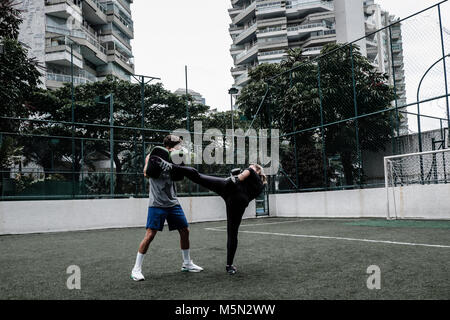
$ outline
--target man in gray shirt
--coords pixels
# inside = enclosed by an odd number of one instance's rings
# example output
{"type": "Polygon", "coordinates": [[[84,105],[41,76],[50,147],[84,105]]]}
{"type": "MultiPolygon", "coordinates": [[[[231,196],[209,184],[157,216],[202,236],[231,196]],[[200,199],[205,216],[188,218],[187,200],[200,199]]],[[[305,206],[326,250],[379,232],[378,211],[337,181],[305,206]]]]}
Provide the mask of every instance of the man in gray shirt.
{"type": "MultiPolygon", "coordinates": [[[[180,242],[183,260],[181,271],[188,272],[199,272],[204,269],[194,264],[190,257],[189,244],[189,232],[187,220],[176,195],[176,187],[169,172],[161,170],[156,173],[152,178],[148,176],[148,167],[154,165],[149,161],[150,153],[146,158],[144,170],[144,176],[149,179],[149,202],[148,213],[145,237],[140,244],[136,259],[135,265],[131,274],[131,278],[136,281],[140,281],[145,279],[142,273],[142,262],[150,244],[158,231],[162,231],[166,220],[168,221],[169,230],[178,230],[180,237],[180,242]]],[[[155,147],[152,152],[167,153],[167,155],[181,146],[181,139],[173,135],[167,135],[163,141],[164,147],[155,147]]]]}

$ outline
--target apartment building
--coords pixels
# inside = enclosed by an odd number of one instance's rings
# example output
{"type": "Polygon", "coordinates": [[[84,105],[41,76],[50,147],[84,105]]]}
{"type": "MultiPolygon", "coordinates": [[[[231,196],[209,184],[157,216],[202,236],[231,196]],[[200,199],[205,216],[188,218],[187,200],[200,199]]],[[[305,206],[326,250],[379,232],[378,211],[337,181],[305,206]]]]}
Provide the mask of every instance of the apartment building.
{"type": "MultiPolygon", "coordinates": [[[[232,22],[229,29],[230,35],[233,40],[230,51],[234,61],[234,67],[230,70],[235,81],[235,86],[241,87],[248,82],[248,70],[261,63],[276,63],[281,61],[289,48],[302,48],[304,56],[318,56],[324,44],[340,42],[349,42],[370,34],[376,30],[394,22],[394,17],[387,12],[382,10],[374,1],[350,0],[323,1],[317,0],[231,0],[232,8],[228,10],[232,22]],[[343,8],[335,9],[335,5],[343,8]]],[[[394,70],[389,63],[392,53],[396,64],[395,72],[400,75],[402,71],[401,27],[399,23],[392,30],[392,37],[394,52],[390,52],[390,37],[388,31],[374,35],[358,43],[361,47],[361,52],[367,56],[379,70],[392,75],[394,70]]]]}
{"type": "Polygon", "coordinates": [[[133,22],[131,14],[131,8],[132,0],[23,0],[19,3],[22,7],[24,21],[21,26],[19,39],[29,47],[29,54],[37,59],[44,68],[43,82],[44,86],[51,89],[60,87],[65,82],[71,82],[71,68],[73,65],[74,77],[74,84],[78,84],[102,80],[108,75],[113,75],[124,80],[129,80],[134,71],[133,55],[130,40],[134,38],[133,22]]]}
{"type": "MultiPolygon", "coordinates": [[[[388,74],[391,85],[395,85],[395,90],[398,97],[396,101],[398,108],[407,104],[403,50],[402,43],[402,38],[401,23],[393,24],[399,19],[383,9],[372,0],[366,0],[364,3],[364,8],[366,31],[367,57],[378,70],[388,74]],[[389,25],[393,26],[371,35],[373,32],[389,25]]],[[[404,117],[400,123],[399,134],[408,134],[408,117],[404,117]]]]}
{"type": "MultiPolygon", "coordinates": [[[[188,94],[192,97],[194,102],[197,104],[199,104],[206,105],[206,101],[204,97],[199,93],[193,90],[189,89],[188,90],[188,94]]],[[[174,90],[174,94],[181,97],[182,96],[186,95],[186,89],[182,88],[180,88],[175,91],[174,90]]]]}

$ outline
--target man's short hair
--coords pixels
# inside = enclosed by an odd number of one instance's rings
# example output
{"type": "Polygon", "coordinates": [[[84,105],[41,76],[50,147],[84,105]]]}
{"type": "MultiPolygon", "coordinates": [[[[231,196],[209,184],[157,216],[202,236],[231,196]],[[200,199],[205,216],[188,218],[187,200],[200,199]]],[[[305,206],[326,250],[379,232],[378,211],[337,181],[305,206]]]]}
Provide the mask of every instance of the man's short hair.
{"type": "Polygon", "coordinates": [[[165,147],[172,148],[181,143],[182,141],[183,140],[179,137],[174,135],[168,135],[164,138],[163,143],[163,144],[165,147]]]}

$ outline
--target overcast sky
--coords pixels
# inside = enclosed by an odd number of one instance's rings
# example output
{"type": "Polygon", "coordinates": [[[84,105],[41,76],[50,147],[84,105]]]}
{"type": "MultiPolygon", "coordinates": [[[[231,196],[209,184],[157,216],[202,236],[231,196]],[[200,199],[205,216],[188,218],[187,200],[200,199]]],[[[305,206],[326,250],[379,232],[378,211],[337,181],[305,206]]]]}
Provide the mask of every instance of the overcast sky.
{"type": "MultiPolygon", "coordinates": [[[[227,0],[196,0],[192,1],[182,0],[159,1],[135,0],[131,7],[134,21],[135,38],[132,42],[137,74],[141,74],[160,77],[165,87],[171,91],[185,87],[184,65],[188,65],[188,87],[204,95],[207,104],[220,110],[230,109],[228,90],[234,82],[229,69],[234,65],[229,50],[232,41],[228,32],[228,27],[231,22],[227,11],[231,6],[231,2],[227,0]]],[[[383,8],[398,17],[402,18],[439,2],[435,0],[376,0],[383,8]]],[[[450,6],[448,2],[442,5],[443,21],[450,21],[450,6]]],[[[426,41],[427,33],[423,32],[417,23],[418,32],[426,41]]],[[[438,17],[434,15],[431,19],[438,17]]]]}

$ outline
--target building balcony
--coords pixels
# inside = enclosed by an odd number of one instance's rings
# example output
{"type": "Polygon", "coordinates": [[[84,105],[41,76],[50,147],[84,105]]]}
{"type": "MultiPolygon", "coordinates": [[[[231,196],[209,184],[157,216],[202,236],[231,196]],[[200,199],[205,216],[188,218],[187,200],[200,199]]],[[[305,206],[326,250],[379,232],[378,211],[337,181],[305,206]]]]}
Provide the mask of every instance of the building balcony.
{"type": "Polygon", "coordinates": [[[250,79],[248,73],[247,69],[244,73],[239,76],[235,78],[235,86],[239,86],[241,87],[248,83],[250,79]]]}
{"type": "Polygon", "coordinates": [[[261,29],[260,28],[257,32],[257,35],[258,39],[269,37],[274,37],[287,35],[287,31],[285,28],[284,30],[282,26],[278,26],[274,27],[268,27],[261,29]]]}
{"type": "Polygon", "coordinates": [[[256,8],[256,13],[257,17],[266,19],[280,16],[284,16],[285,11],[285,7],[281,1],[274,1],[276,2],[264,3],[258,4],[256,8]]]}
{"type": "Polygon", "coordinates": [[[267,60],[279,60],[281,61],[285,56],[285,50],[271,50],[273,51],[259,52],[258,57],[258,59],[259,63],[263,63],[267,60]]]}
{"type": "Polygon", "coordinates": [[[242,4],[242,1],[244,0],[231,0],[231,3],[233,6],[242,4]]]}
{"type": "Polygon", "coordinates": [[[395,79],[397,83],[402,82],[404,80],[405,76],[403,72],[395,72],[394,77],[395,75],[395,79]]]}
{"type": "Polygon", "coordinates": [[[242,8],[232,8],[227,10],[229,11],[228,12],[231,19],[234,19],[240,12],[241,14],[242,8]]]}
{"type": "Polygon", "coordinates": [[[66,19],[72,16],[81,16],[82,12],[81,1],[79,0],[45,0],[45,14],[48,15],[64,19],[66,19]]]}
{"type": "Polygon", "coordinates": [[[129,39],[133,39],[134,37],[134,32],[133,25],[128,22],[123,18],[115,14],[108,14],[107,19],[108,22],[111,22],[115,24],[129,39]]]}
{"type": "Polygon", "coordinates": [[[250,27],[246,29],[234,39],[234,44],[237,45],[242,44],[249,41],[252,38],[256,36],[257,24],[255,23],[250,27]]]}
{"type": "Polygon", "coordinates": [[[371,20],[366,20],[365,22],[365,26],[366,32],[370,33],[376,31],[377,29],[377,27],[375,23],[371,20]]]}
{"type": "Polygon", "coordinates": [[[238,76],[242,74],[246,71],[247,71],[247,66],[236,66],[238,67],[233,67],[230,69],[232,76],[238,76]]]}
{"type": "Polygon", "coordinates": [[[107,20],[109,23],[113,23],[130,39],[134,38],[134,29],[133,22],[129,13],[124,11],[123,9],[114,2],[108,2],[104,4],[107,10],[107,20]]]}
{"type": "Polygon", "coordinates": [[[106,48],[99,40],[98,36],[90,30],[89,26],[82,26],[81,29],[72,30],[68,30],[68,29],[49,26],[46,27],[46,32],[52,34],[59,34],[67,36],[76,43],[80,46],[80,51],[84,58],[89,61],[95,65],[99,65],[107,63],[106,48]]]}
{"type": "Polygon", "coordinates": [[[401,37],[401,32],[397,31],[392,31],[391,34],[392,39],[400,39],[401,37]]]}
{"type": "MultiPolygon", "coordinates": [[[[68,74],[46,73],[46,87],[52,89],[60,88],[61,87],[66,83],[71,83],[72,81],[72,76],[68,74]]],[[[77,85],[89,83],[92,83],[98,80],[95,77],[91,78],[93,77],[80,76],[78,75],[73,77],[73,81],[75,86],[77,85]]]]}
{"type": "Polygon", "coordinates": [[[366,37],[365,40],[367,47],[378,48],[378,44],[373,38],[373,40],[366,37]]]}
{"type": "Polygon", "coordinates": [[[397,53],[402,52],[402,45],[398,44],[392,44],[392,49],[394,53],[397,53]]]}
{"type": "Polygon", "coordinates": [[[331,26],[329,26],[325,23],[311,23],[309,24],[301,25],[290,27],[287,28],[287,35],[289,39],[301,38],[308,34],[312,32],[318,31],[322,31],[324,32],[328,30],[331,30],[331,26]]]}
{"type": "Polygon", "coordinates": [[[396,67],[400,67],[403,66],[403,60],[401,59],[394,59],[393,61],[393,65],[396,67]]]}
{"type": "MultiPolygon", "coordinates": [[[[129,3],[127,2],[129,1],[123,0],[115,0],[128,12],[131,16],[131,8],[129,3]]],[[[130,3],[133,3],[133,1],[130,1],[130,3]]]]}
{"type": "Polygon", "coordinates": [[[132,48],[130,42],[126,39],[118,32],[112,28],[108,28],[108,29],[101,30],[99,37],[102,42],[105,42],[118,41],[130,51],[132,50],[132,48]]]}
{"type": "Polygon", "coordinates": [[[105,7],[97,0],[84,0],[82,6],[83,18],[91,24],[94,25],[103,24],[107,23],[107,12],[106,7],[105,7]]]}
{"type": "Polygon", "coordinates": [[[108,62],[113,62],[117,64],[129,73],[134,75],[134,63],[133,58],[127,57],[120,52],[116,47],[114,43],[108,43],[107,53],[108,55],[108,62]]]}
{"type": "Polygon", "coordinates": [[[379,47],[377,46],[366,46],[367,54],[370,55],[377,55],[379,52],[379,47]]]}
{"type": "Polygon", "coordinates": [[[336,30],[332,29],[333,30],[327,30],[322,33],[324,34],[311,36],[303,41],[298,42],[297,44],[299,44],[304,47],[310,47],[317,46],[334,41],[336,41],[336,30]]]}
{"type": "Polygon", "coordinates": [[[242,52],[236,56],[235,61],[235,65],[244,64],[244,63],[248,63],[257,57],[258,50],[258,46],[256,43],[255,45],[242,52]]]}
{"type": "Polygon", "coordinates": [[[259,40],[258,43],[259,50],[260,49],[262,50],[267,49],[274,49],[288,47],[288,40],[286,37],[282,37],[280,38],[267,38],[263,40],[259,40]]]}
{"type": "Polygon", "coordinates": [[[322,46],[319,46],[315,47],[310,47],[302,48],[302,55],[309,56],[315,55],[319,55],[320,54],[323,47],[322,46]]]}
{"type": "Polygon", "coordinates": [[[71,46],[69,45],[70,41],[67,37],[58,37],[46,38],[45,57],[45,61],[51,63],[56,64],[61,66],[70,67],[72,63],[72,52],[73,54],[73,65],[81,69],[83,68],[83,59],[80,48],[73,44],[73,49],[71,54],[71,46]]]}
{"type": "Polygon", "coordinates": [[[245,46],[243,45],[231,45],[230,49],[230,53],[233,55],[234,54],[238,54],[245,50],[245,46]]]}
{"type": "Polygon", "coordinates": [[[334,4],[324,1],[314,1],[314,0],[307,2],[298,2],[298,0],[286,1],[286,16],[289,18],[300,17],[315,13],[330,12],[334,12],[334,4]]]}
{"type": "Polygon", "coordinates": [[[237,24],[241,24],[249,20],[255,16],[256,5],[256,1],[255,1],[247,7],[242,10],[242,12],[235,16],[233,20],[232,18],[232,23],[236,25],[237,24]]]}

